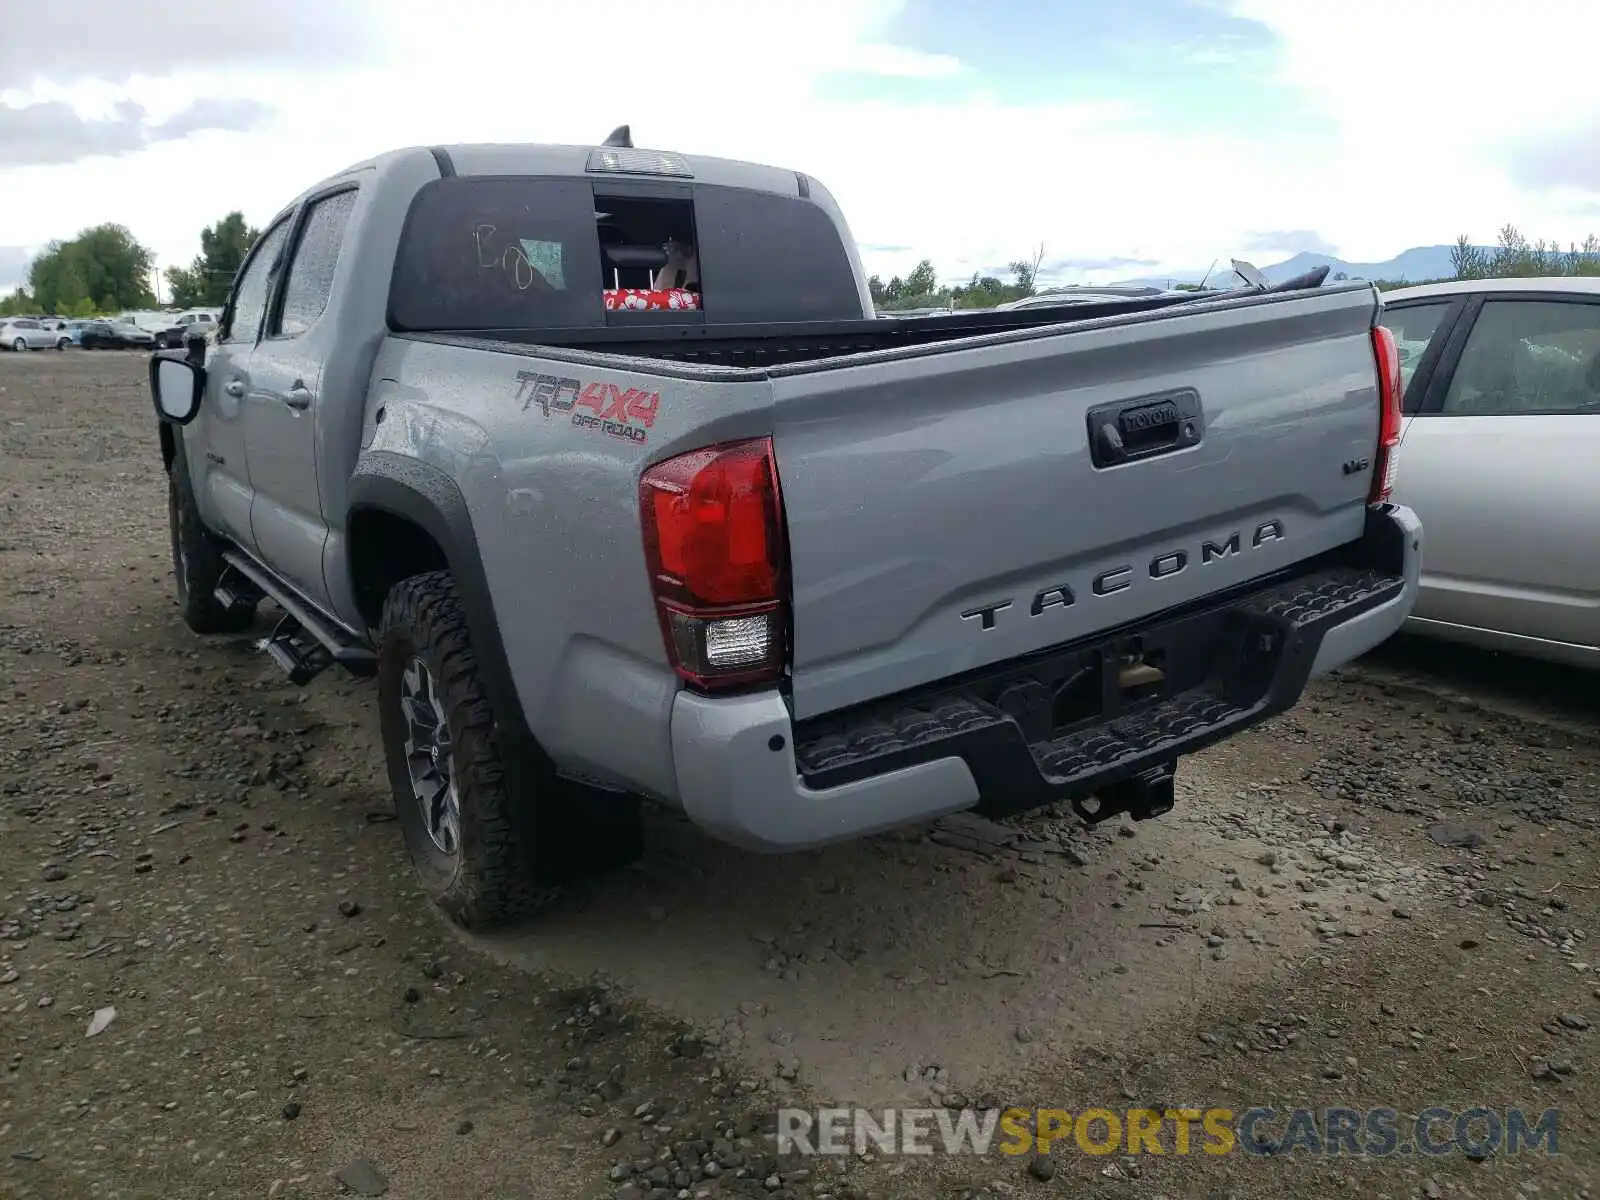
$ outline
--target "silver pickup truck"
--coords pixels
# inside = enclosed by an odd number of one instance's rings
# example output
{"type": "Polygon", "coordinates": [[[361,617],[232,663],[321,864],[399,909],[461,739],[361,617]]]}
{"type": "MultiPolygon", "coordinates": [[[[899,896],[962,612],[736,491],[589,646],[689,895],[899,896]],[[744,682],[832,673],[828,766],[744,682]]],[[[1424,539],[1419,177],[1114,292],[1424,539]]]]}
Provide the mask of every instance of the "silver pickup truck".
{"type": "Polygon", "coordinates": [[[506,920],[640,853],[640,797],[675,805],[712,835],[760,852],[808,848],[970,808],[996,815],[1068,800],[1086,821],[1169,810],[1177,759],[1293,706],[1308,679],[1365,652],[1400,626],[1415,600],[1422,533],[1412,512],[1389,503],[1399,425],[1399,361],[1368,284],[1134,297],[1076,306],[877,320],[847,225],[822,184],[795,171],[636,149],[623,129],[599,147],[467,146],[402,149],[353,166],[304,193],[270,222],[239,272],[215,337],[152,357],[150,379],[167,474],[177,602],[195,632],[244,632],[266,598],[283,614],[259,645],[299,684],[332,664],[375,679],[389,777],[408,848],[428,890],[469,927],[506,920]]]}

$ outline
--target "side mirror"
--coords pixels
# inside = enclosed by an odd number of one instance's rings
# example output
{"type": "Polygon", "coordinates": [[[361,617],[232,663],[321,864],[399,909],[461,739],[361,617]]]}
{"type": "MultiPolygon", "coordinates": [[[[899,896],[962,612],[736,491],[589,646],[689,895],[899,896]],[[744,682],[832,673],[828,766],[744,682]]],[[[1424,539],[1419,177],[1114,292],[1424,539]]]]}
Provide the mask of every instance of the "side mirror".
{"type": "Polygon", "coordinates": [[[153,402],[159,419],[180,426],[188,424],[197,414],[203,394],[205,374],[202,368],[185,357],[174,355],[167,352],[158,352],[150,358],[150,383],[153,402]]]}

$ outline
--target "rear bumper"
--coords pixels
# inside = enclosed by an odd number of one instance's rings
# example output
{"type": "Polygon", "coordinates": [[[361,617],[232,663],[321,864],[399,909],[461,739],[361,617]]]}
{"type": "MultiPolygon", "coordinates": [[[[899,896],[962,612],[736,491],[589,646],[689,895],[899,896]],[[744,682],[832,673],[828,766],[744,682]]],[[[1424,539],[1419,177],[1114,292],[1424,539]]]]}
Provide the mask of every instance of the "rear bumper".
{"type": "Polygon", "coordinates": [[[1388,505],[1387,510],[1369,517],[1368,542],[1377,542],[1373,549],[1386,569],[1393,565],[1389,557],[1398,552],[1400,589],[1382,602],[1350,615],[1325,629],[1317,646],[1310,677],[1315,678],[1357,658],[1381,644],[1400,629],[1413,610],[1419,593],[1422,555],[1423,528],[1412,509],[1388,505]]]}
{"type": "Polygon", "coordinates": [[[1421,557],[1421,525],[1411,510],[1388,505],[1369,514],[1365,538],[1330,557],[1191,608],[898,697],[795,724],[780,693],[714,699],[679,691],[673,703],[672,742],[679,797],[689,818],[723,840],[754,850],[781,853],[854,838],[976,806],[993,815],[1079,799],[1170,767],[1180,755],[1196,752],[1294,706],[1309,680],[1365,653],[1399,630],[1416,601],[1421,557]],[[1131,701],[1117,688],[1114,664],[1133,652],[1161,665],[1166,676],[1159,693],[1131,701]]]}

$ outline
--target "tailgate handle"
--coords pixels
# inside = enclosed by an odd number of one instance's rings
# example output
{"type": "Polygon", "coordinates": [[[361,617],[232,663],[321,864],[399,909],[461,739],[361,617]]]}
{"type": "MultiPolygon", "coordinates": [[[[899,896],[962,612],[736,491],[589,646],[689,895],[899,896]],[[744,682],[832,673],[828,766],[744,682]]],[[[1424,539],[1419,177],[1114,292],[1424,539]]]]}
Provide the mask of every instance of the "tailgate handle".
{"type": "Polygon", "coordinates": [[[1104,468],[1139,461],[1197,445],[1203,437],[1203,413],[1198,393],[1191,389],[1096,406],[1087,412],[1088,438],[1093,466],[1104,468]]]}

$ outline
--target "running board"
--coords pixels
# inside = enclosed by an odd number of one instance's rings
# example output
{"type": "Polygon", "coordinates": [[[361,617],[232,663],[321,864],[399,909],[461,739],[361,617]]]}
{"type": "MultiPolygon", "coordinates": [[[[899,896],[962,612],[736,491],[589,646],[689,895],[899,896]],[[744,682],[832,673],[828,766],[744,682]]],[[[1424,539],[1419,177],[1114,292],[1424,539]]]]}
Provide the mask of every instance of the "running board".
{"type": "Polygon", "coordinates": [[[220,580],[213,593],[214,599],[230,614],[253,610],[265,594],[247,577],[239,573],[232,565],[225,563],[220,580]]]}
{"type": "Polygon", "coordinates": [[[305,605],[282,580],[238,551],[228,550],[222,555],[229,568],[243,578],[244,584],[225,583],[217,597],[225,603],[239,603],[247,596],[246,585],[273,602],[285,613],[270,635],[256,644],[283,670],[291,682],[302,687],[335,663],[357,677],[370,677],[376,673],[376,656],[368,647],[357,644],[351,636],[305,605]]]}

